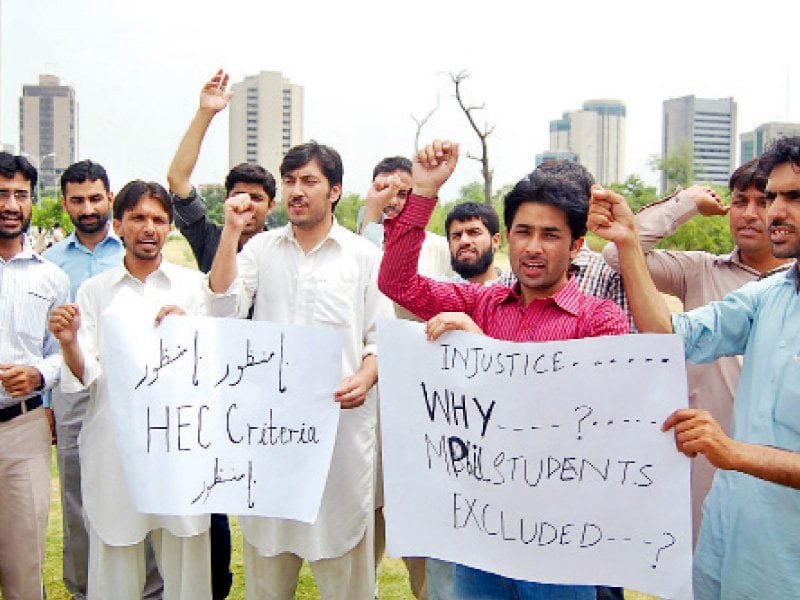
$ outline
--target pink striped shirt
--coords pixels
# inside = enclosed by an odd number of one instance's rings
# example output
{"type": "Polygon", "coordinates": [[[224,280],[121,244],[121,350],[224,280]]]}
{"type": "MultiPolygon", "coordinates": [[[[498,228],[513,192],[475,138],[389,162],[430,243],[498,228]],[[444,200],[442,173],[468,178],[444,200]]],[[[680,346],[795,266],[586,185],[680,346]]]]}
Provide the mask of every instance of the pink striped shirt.
{"type": "Polygon", "coordinates": [[[461,284],[437,281],[420,275],[416,272],[417,261],[424,236],[424,229],[435,206],[436,201],[411,194],[402,213],[394,219],[384,221],[385,233],[384,255],[379,274],[379,288],[387,296],[425,321],[442,312],[463,312],[468,314],[486,335],[498,339],[523,342],[538,342],[624,334],[629,332],[628,321],[622,309],[611,300],[587,296],[580,291],[574,277],[570,277],[566,285],[553,296],[533,300],[526,308],[523,304],[518,283],[511,288],[501,285],[485,286],[477,284],[461,284]]]}

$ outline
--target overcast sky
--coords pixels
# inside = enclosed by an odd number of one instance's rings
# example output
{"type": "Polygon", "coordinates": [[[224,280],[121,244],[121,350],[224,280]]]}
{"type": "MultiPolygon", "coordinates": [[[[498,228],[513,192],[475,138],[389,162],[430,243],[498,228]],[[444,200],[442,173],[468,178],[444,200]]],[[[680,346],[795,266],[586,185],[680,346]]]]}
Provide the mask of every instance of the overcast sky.
{"type": "MultiPolygon", "coordinates": [[[[305,137],[335,146],[344,158],[346,192],[365,193],[372,167],[382,156],[412,152],[415,127],[410,115],[424,116],[439,100],[440,108],[423,131],[423,140],[449,136],[477,155],[480,145],[456,105],[446,73],[466,69],[472,74],[463,89],[468,100],[486,105],[481,118],[497,126],[489,141],[496,186],[514,182],[533,167],[535,155],[547,149],[549,121],[593,98],[620,98],[627,107],[626,171],[655,184],[658,176],[647,167],[648,157],[660,151],[661,103],[667,98],[693,94],[704,97],[734,97],[738,104],[738,134],[771,120],[800,121],[800,75],[792,3],[769,0],[747,5],[746,15],[729,2],[672,0],[668,2],[540,2],[406,0],[398,3],[308,0],[304,2],[173,0],[2,0],[1,61],[2,142],[18,144],[18,105],[23,83],[37,83],[39,73],[53,73],[75,88],[80,107],[80,156],[105,164],[116,190],[133,177],[164,181],[171,156],[196,107],[199,89],[217,67],[225,67],[236,81],[261,70],[277,70],[304,87],[305,137]]],[[[208,134],[193,180],[197,183],[221,182],[227,170],[227,115],[220,115],[208,134]]],[[[480,178],[479,163],[464,158],[442,196],[453,197],[461,185],[480,178]]]]}

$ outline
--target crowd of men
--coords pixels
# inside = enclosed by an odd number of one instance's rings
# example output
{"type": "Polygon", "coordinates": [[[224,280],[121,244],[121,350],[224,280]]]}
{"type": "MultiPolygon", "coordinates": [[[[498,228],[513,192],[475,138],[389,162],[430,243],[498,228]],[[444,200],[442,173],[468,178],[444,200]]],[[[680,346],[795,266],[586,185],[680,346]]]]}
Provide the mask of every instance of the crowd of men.
{"type": "MultiPolygon", "coordinates": [[[[227,598],[232,585],[230,529],[226,515],[166,516],[137,512],[123,476],[100,351],[104,314],[122,313],[133,297],[152,307],[156,327],[167,315],[198,314],[334,328],[343,336],[343,378],[330,397],[342,410],[318,518],[312,525],[280,518],[241,517],[247,598],[286,600],[295,597],[300,567],[308,561],[322,599],[376,598],[376,569],[384,550],[376,331],[378,319],[398,317],[423,320],[429,340],[456,329],[516,342],[541,342],[641,332],[674,333],[683,338],[689,369],[689,407],[670,415],[662,429],[674,432],[677,450],[693,458],[692,502],[696,541],[693,582],[695,598],[795,598],[800,590],[800,544],[793,534],[800,521],[800,341],[800,320],[800,138],[780,139],[761,157],[742,166],[730,177],[731,204],[727,207],[712,188],[695,184],[633,214],[622,196],[596,184],[584,167],[565,161],[545,163],[520,179],[504,199],[503,216],[511,270],[502,273],[493,261],[501,240],[500,218],[489,205],[460,203],[446,217],[444,238],[425,231],[441,190],[458,163],[458,144],[438,139],[409,159],[393,156],[378,162],[355,233],[345,229],[333,217],[343,182],[343,163],[335,149],[312,141],[290,149],[280,165],[281,194],[290,223],[266,232],[265,220],[276,204],[276,178],[261,166],[242,163],[227,174],[224,225],[213,224],[191,178],[209,123],[229,104],[228,77],[220,70],[202,88],[199,105],[168,169],[169,191],[156,182],[131,181],[114,194],[105,168],[87,159],[71,165],[61,177],[61,202],[75,230],[39,256],[27,240],[38,173],[24,157],[0,152],[0,591],[6,600],[43,599],[42,573],[50,492],[50,445],[56,442],[63,515],[63,581],[73,598],[194,600],[227,598]],[[728,215],[735,248],[729,255],[655,250],[656,243],[696,215],[728,215]],[[161,255],[174,222],[192,246],[199,271],[172,264],[161,255]],[[601,256],[584,244],[587,228],[610,241],[601,256]],[[678,295],[688,312],[671,314],[660,292],[678,295]]],[[[406,560],[413,594],[419,599],[488,598],[586,599],[623,597],[621,589],[517,580],[458,564],[409,556],[406,560]]]]}

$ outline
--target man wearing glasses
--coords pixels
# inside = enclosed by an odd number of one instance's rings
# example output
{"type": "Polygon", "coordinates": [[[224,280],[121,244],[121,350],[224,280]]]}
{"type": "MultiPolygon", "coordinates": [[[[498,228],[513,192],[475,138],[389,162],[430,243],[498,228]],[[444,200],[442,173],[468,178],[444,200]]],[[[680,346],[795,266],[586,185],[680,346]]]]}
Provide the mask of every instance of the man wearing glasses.
{"type": "Polygon", "coordinates": [[[32,251],[25,235],[31,221],[33,188],[38,178],[37,170],[23,157],[1,152],[0,157],[0,314],[2,318],[0,329],[0,533],[0,592],[7,600],[43,598],[42,573],[50,495],[49,473],[51,436],[49,423],[42,406],[42,393],[59,381],[61,358],[58,342],[47,329],[49,310],[69,300],[69,278],[55,265],[32,251]]]}

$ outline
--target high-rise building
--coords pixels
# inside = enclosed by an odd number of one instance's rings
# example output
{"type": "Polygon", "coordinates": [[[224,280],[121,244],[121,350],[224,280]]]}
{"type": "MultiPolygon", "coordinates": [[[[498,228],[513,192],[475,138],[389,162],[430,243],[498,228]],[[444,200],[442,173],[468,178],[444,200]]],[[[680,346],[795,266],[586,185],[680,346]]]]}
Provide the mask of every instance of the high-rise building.
{"type": "Polygon", "coordinates": [[[588,169],[599,183],[607,183],[622,182],[624,177],[625,131],[625,105],[617,100],[602,99],[585,101],[582,110],[566,111],[561,118],[550,122],[550,142],[549,151],[536,156],[537,165],[551,157],[562,157],[575,160],[588,169]]]}
{"type": "Polygon", "coordinates": [[[263,71],[231,86],[234,93],[229,108],[229,166],[232,167],[243,162],[259,164],[268,170],[279,181],[279,165],[287,151],[303,141],[303,88],[291,82],[279,72],[263,71]]]}
{"type": "MultiPolygon", "coordinates": [[[[696,180],[723,186],[727,186],[730,175],[735,168],[735,142],[737,119],[737,106],[733,98],[705,99],[693,95],[666,100],[663,104],[662,157],[678,152],[687,143],[692,152],[696,180]]],[[[662,171],[661,187],[663,193],[672,183],[667,181],[666,173],[662,171]]]]}
{"type": "Polygon", "coordinates": [[[23,85],[23,94],[19,102],[19,142],[20,152],[30,157],[39,170],[41,187],[46,190],[57,187],[61,173],[75,160],[78,153],[78,107],[74,89],[70,86],[62,85],[58,77],[53,75],[40,74],[38,85],[23,85]]]}
{"type": "Polygon", "coordinates": [[[740,134],[740,163],[743,164],[761,155],[769,144],[778,138],[783,137],[790,137],[800,135],[800,123],[768,122],[759,126],[752,131],[740,134]]]}

